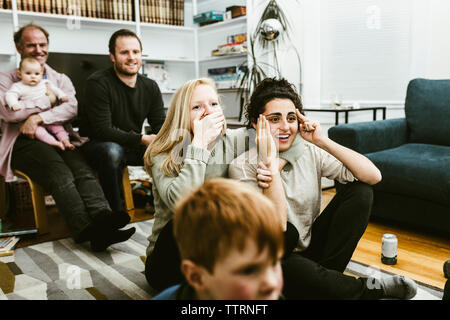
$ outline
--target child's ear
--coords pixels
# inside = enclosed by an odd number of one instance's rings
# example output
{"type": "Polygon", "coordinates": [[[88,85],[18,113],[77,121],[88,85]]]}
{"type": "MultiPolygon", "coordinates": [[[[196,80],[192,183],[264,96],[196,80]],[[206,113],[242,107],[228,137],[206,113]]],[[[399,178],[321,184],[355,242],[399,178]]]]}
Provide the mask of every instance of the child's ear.
{"type": "Polygon", "coordinates": [[[16,75],[17,75],[19,79],[22,79],[20,70],[18,68],[16,71],[16,75]]]}
{"type": "Polygon", "coordinates": [[[205,286],[204,279],[204,275],[206,271],[204,268],[198,265],[192,261],[190,260],[184,259],[181,263],[181,270],[185,277],[187,281],[197,292],[202,291],[203,291],[205,286]]]}

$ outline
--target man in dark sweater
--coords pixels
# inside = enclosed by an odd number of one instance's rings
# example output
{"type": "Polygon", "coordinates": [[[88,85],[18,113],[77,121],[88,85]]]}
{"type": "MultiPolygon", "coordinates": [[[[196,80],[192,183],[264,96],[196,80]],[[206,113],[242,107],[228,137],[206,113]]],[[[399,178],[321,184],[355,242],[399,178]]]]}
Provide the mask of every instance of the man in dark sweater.
{"type": "Polygon", "coordinates": [[[165,115],[161,93],[156,82],[139,74],[142,61],[142,46],[140,40],[133,31],[122,29],[115,32],[111,37],[109,43],[110,58],[113,64],[111,68],[95,72],[87,80],[85,92],[85,107],[80,112],[80,135],[89,137],[90,141],[83,146],[83,151],[90,164],[98,173],[103,190],[112,210],[119,215],[125,224],[130,220],[129,216],[124,212],[121,197],[123,171],[126,165],[143,165],[143,156],[147,146],[151,143],[161,127],[165,119],[165,115]],[[145,119],[147,119],[152,131],[150,135],[141,133],[145,119]]]}

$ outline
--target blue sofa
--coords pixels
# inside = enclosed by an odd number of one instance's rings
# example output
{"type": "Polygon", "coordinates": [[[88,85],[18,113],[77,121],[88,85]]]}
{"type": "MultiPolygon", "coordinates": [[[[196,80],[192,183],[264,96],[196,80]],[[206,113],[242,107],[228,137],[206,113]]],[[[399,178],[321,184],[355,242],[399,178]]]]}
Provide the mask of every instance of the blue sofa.
{"type": "Polygon", "coordinates": [[[413,79],[408,85],[405,103],[405,118],[337,125],[329,129],[328,134],[331,139],[345,146],[364,154],[379,168],[382,174],[382,181],[374,186],[374,204],[372,210],[372,216],[381,218],[424,229],[450,234],[450,80],[413,79]]]}

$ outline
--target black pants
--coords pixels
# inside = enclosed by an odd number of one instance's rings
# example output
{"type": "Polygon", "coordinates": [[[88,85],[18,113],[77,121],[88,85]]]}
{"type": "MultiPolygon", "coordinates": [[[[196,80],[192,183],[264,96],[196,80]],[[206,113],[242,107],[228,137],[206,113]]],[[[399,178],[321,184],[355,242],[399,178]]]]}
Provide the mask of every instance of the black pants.
{"type": "MultiPolygon", "coordinates": [[[[382,290],[366,284],[367,279],[363,278],[357,279],[342,273],[349,261],[357,244],[367,225],[372,201],[372,188],[364,183],[354,182],[346,185],[333,199],[313,225],[312,232],[313,236],[311,244],[306,251],[299,253],[292,252],[298,240],[299,234],[295,227],[289,222],[285,234],[285,254],[282,260],[284,283],[283,293],[287,299],[378,299],[382,297],[382,290]],[[322,265],[327,263],[328,267],[322,265]]],[[[151,255],[147,258],[145,272],[147,280],[154,289],[160,291],[172,285],[179,283],[184,279],[180,269],[180,258],[178,249],[173,236],[173,225],[171,220],[161,231],[151,255]]]]}
{"type": "Polygon", "coordinates": [[[443,298],[443,300],[450,300],[450,280],[447,280],[445,284],[443,298]]]}
{"type": "Polygon", "coordinates": [[[111,210],[105,198],[102,190],[91,169],[84,158],[79,149],[62,151],[54,147],[35,139],[30,139],[21,135],[17,139],[14,145],[12,154],[11,167],[19,170],[25,173],[34,181],[38,183],[48,192],[53,196],[57,207],[63,216],[72,235],[75,241],[83,241],[79,237],[81,232],[91,225],[92,219],[111,210]]]}
{"type": "Polygon", "coordinates": [[[345,275],[343,273],[352,256],[355,249],[368,224],[373,198],[372,186],[359,182],[353,182],[342,186],[332,200],[313,224],[311,234],[311,242],[308,248],[301,252],[286,253],[282,261],[285,284],[283,290],[286,299],[378,299],[382,297],[383,291],[373,286],[368,287],[366,278],[355,279],[354,277],[345,275]]]}
{"type": "Polygon", "coordinates": [[[82,146],[82,150],[90,165],[97,171],[102,188],[112,210],[115,211],[123,210],[122,200],[122,179],[123,171],[126,165],[143,165],[143,156],[147,147],[143,145],[134,149],[126,148],[114,142],[107,142],[95,140],[90,140],[82,146]]]}

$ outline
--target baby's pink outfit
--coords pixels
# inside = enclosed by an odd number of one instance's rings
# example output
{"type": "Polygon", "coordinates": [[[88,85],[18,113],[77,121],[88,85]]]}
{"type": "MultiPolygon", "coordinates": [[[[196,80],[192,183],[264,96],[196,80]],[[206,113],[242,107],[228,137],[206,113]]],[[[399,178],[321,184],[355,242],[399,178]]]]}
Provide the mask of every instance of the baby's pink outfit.
{"type": "Polygon", "coordinates": [[[39,140],[44,142],[48,144],[52,144],[56,141],[54,136],[47,131],[49,131],[56,135],[57,140],[63,142],[61,141],[69,140],[69,136],[68,132],[64,129],[63,125],[59,124],[50,124],[48,125],[41,125],[37,127],[35,133],[35,137],[39,140]]]}

